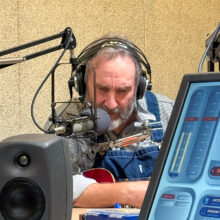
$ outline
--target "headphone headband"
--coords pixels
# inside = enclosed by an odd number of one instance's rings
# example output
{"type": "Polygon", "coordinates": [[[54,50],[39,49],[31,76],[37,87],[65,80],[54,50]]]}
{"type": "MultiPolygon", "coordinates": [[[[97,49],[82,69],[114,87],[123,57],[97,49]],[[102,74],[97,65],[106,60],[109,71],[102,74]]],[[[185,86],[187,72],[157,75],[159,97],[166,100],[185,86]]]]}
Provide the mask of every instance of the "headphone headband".
{"type": "Polygon", "coordinates": [[[105,42],[105,43],[101,45],[101,48],[110,47],[120,47],[126,49],[127,49],[127,46],[121,42],[117,41],[112,41],[110,40],[109,42],[105,42]]]}
{"type": "Polygon", "coordinates": [[[77,58],[77,62],[79,65],[84,61],[90,58],[96,54],[101,50],[104,48],[109,47],[116,48],[120,48],[124,50],[129,51],[133,57],[137,59],[137,61],[141,63],[146,69],[149,76],[149,80],[151,83],[151,70],[150,65],[146,57],[139,47],[138,49],[136,45],[129,41],[121,38],[115,37],[111,38],[111,37],[107,38],[104,38],[96,40],[91,43],[84,48],[77,58]]]}

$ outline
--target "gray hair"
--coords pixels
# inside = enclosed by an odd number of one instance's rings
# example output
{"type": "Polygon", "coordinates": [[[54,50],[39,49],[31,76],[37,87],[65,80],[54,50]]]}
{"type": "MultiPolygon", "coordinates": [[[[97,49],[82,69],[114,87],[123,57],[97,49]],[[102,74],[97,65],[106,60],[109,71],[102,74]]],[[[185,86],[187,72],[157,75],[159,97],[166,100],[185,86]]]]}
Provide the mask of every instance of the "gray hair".
{"type": "MultiPolygon", "coordinates": [[[[134,55],[132,50],[135,49],[131,41],[126,38],[126,37],[118,35],[113,33],[108,33],[110,34],[105,35],[97,41],[101,44],[103,40],[103,44],[99,47],[100,49],[86,60],[85,59],[86,70],[85,79],[85,83],[87,83],[88,77],[88,73],[91,72],[92,68],[92,59],[98,56],[104,56],[108,59],[111,59],[117,56],[119,56],[126,57],[124,56],[130,57],[133,61],[135,65],[135,77],[136,85],[138,84],[140,76],[142,71],[141,66],[141,64],[134,55]],[[111,39],[112,38],[115,40],[111,41],[111,39]],[[127,46],[127,44],[129,46],[129,50],[127,46]],[[126,44],[124,43],[123,42],[126,41],[126,44]],[[120,38],[122,41],[121,43],[120,38]]],[[[92,46],[95,46],[95,44],[96,40],[92,46]]]]}

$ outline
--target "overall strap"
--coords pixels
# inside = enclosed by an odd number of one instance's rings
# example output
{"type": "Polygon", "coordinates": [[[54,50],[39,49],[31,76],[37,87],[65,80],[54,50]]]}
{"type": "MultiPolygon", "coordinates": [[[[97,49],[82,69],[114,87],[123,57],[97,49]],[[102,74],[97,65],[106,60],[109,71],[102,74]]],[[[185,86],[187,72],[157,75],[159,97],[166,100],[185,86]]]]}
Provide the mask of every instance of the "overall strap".
{"type": "Polygon", "coordinates": [[[158,101],[156,97],[152,92],[148,91],[145,93],[145,97],[147,105],[148,111],[152,113],[156,118],[156,121],[150,120],[150,128],[152,136],[154,142],[161,142],[164,136],[163,131],[160,115],[160,111],[158,101]]]}

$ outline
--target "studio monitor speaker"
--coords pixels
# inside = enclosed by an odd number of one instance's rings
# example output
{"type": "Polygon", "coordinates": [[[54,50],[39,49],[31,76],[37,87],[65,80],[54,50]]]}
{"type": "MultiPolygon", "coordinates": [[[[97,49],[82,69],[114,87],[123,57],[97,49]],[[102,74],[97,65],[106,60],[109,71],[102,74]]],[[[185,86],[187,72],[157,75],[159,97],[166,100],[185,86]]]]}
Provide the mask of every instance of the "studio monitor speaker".
{"type": "Polygon", "coordinates": [[[64,138],[53,135],[45,134],[29,134],[25,135],[20,135],[7,138],[0,143],[0,220],[70,220],[72,212],[72,167],[67,142],[64,138]]]}

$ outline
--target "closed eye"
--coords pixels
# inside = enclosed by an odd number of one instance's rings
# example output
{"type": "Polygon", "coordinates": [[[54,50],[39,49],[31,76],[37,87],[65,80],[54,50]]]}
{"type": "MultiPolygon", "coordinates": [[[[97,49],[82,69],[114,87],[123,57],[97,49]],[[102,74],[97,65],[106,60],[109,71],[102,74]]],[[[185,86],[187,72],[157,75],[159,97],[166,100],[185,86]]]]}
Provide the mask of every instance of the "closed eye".
{"type": "Polygon", "coordinates": [[[130,91],[133,89],[130,87],[124,87],[117,89],[117,92],[120,93],[125,93],[130,91]]]}
{"type": "Polygon", "coordinates": [[[111,90],[107,87],[100,85],[96,85],[96,87],[99,91],[107,93],[107,92],[111,90]]]}
{"type": "MultiPolygon", "coordinates": [[[[123,93],[127,93],[131,91],[132,89],[132,87],[130,86],[124,86],[126,87],[121,87],[116,89],[116,91],[115,89],[116,93],[120,94],[123,93]]],[[[96,88],[101,92],[106,93],[112,90],[111,89],[111,88],[98,84],[97,83],[96,88]]]]}

